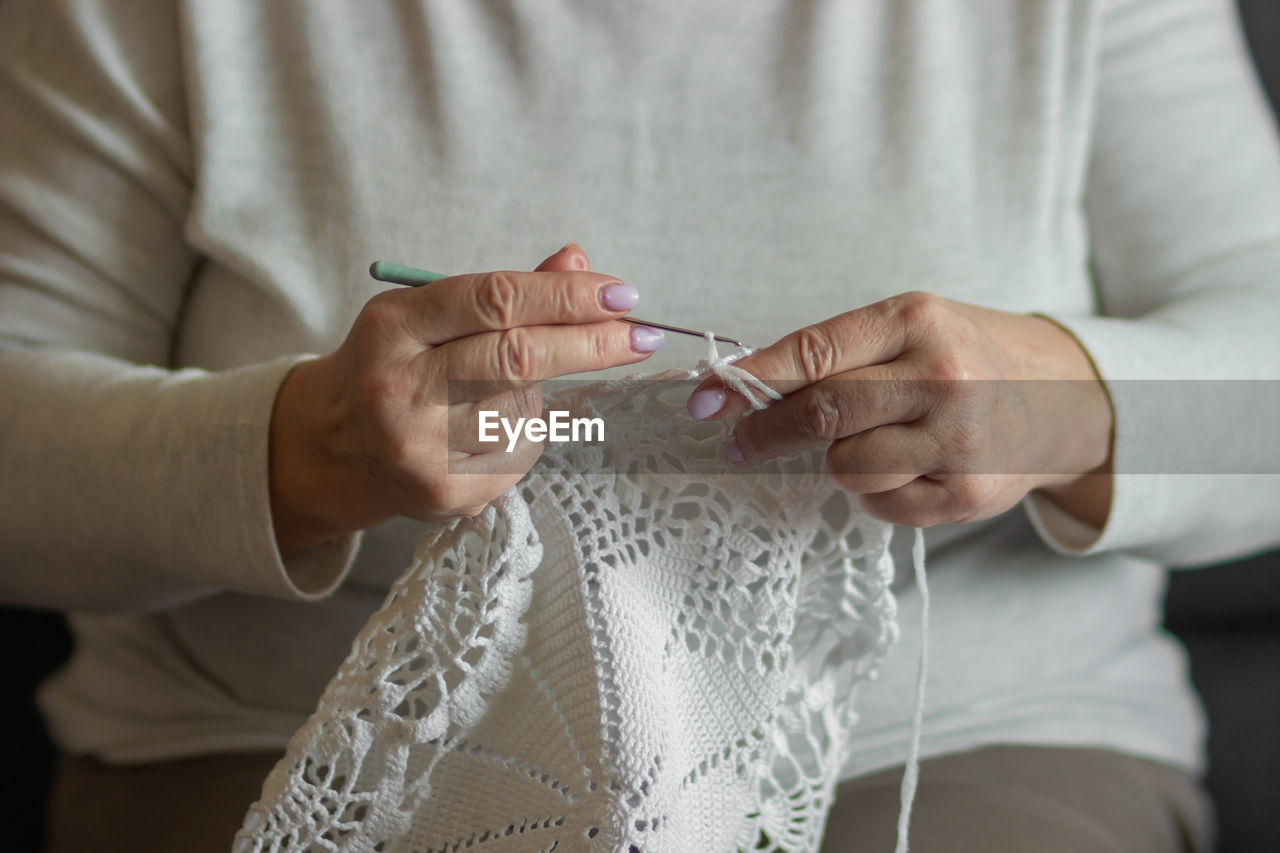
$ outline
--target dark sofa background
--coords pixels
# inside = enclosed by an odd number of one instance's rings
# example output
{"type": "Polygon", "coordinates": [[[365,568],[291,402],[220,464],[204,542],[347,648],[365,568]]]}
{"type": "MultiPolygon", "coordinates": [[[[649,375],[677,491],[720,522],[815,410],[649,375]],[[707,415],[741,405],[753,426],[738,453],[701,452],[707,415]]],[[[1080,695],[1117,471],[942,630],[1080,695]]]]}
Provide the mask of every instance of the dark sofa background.
{"type": "MultiPolygon", "coordinates": [[[[1219,853],[1273,853],[1280,850],[1280,552],[1275,551],[1246,560],[1207,569],[1179,571],[1172,574],[1166,602],[1166,627],[1181,638],[1190,652],[1193,678],[1203,698],[1210,718],[1208,785],[1219,811],[1219,853]]],[[[1280,2],[1276,0],[1237,0],[1250,47],[1276,116],[1280,117],[1280,2]]]]}

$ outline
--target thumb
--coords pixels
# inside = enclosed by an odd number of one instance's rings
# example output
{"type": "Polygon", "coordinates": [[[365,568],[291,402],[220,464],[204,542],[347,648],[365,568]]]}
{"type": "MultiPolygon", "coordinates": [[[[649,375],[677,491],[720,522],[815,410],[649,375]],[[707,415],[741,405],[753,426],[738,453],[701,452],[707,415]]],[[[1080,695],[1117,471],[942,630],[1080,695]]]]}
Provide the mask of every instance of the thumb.
{"type": "Polygon", "coordinates": [[[590,264],[586,254],[582,247],[576,243],[570,242],[558,251],[550,256],[535,268],[535,271],[565,271],[580,270],[585,271],[590,269],[590,264]]]}

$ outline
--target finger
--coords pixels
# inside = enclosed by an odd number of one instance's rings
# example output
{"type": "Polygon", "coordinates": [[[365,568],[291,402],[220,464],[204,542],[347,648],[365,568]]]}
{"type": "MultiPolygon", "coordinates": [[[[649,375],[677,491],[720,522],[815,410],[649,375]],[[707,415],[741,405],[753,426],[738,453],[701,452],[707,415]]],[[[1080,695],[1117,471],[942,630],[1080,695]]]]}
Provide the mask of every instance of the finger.
{"type": "Polygon", "coordinates": [[[451,452],[469,455],[505,450],[509,443],[507,436],[498,423],[518,424],[523,419],[542,416],[543,402],[540,383],[534,383],[513,389],[508,392],[476,401],[449,406],[448,433],[448,444],[451,452]],[[485,434],[497,439],[493,441],[482,440],[482,412],[486,413],[485,434]]]}
{"type": "Polygon", "coordinates": [[[542,454],[542,446],[523,440],[511,453],[460,454],[457,458],[450,458],[444,485],[438,490],[442,494],[429,505],[425,505],[407,515],[422,521],[439,522],[458,517],[477,515],[495,498],[519,482],[542,454]]]}
{"type": "Polygon", "coordinates": [[[437,345],[471,335],[535,325],[596,323],[626,315],[638,302],[639,292],[611,276],[576,269],[527,272],[507,271],[453,276],[422,287],[386,291],[371,299],[364,310],[372,315],[365,319],[387,330],[389,335],[406,337],[421,345],[437,345]]]}
{"type": "Polygon", "coordinates": [[[661,346],[662,336],[649,328],[614,322],[575,326],[532,326],[468,336],[424,352],[419,357],[423,367],[422,388],[447,388],[447,401],[454,404],[484,399],[518,387],[558,376],[598,370],[643,361],[661,346]]]}
{"type": "Polygon", "coordinates": [[[585,271],[590,269],[589,259],[582,247],[575,242],[570,242],[545,260],[535,268],[535,271],[556,271],[579,270],[585,271]]]}
{"type": "Polygon", "coordinates": [[[869,516],[891,523],[914,527],[930,527],[959,520],[954,517],[951,497],[942,482],[927,476],[921,476],[889,491],[862,494],[860,498],[861,507],[869,516]]]}
{"type": "MultiPolygon", "coordinates": [[[[735,363],[784,395],[833,376],[868,366],[890,362],[903,353],[914,338],[913,326],[919,325],[913,318],[922,313],[915,307],[927,298],[916,294],[904,294],[844,313],[796,331],[735,363]]],[[[736,416],[751,407],[740,395],[729,392],[721,409],[705,416],[717,419],[736,416]]],[[[722,388],[723,384],[717,377],[710,377],[696,388],[691,400],[702,391],[722,388]]],[[[697,417],[706,411],[713,397],[707,395],[698,399],[708,401],[697,406],[690,402],[691,414],[697,417]]]]}
{"type": "Polygon", "coordinates": [[[929,401],[922,385],[896,376],[900,372],[877,366],[836,376],[800,389],[764,410],[750,415],[737,424],[734,432],[744,459],[754,461],[787,455],[816,447],[884,425],[914,421],[929,410],[929,401]]]}
{"type": "Polygon", "coordinates": [[[449,465],[450,476],[465,477],[468,481],[468,489],[474,488],[474,499],[480,502],[486,502],[520,481],[541,456],[546,443],[533,441],[520,437],[511,451],[507,451],[505,435],[500,445],[491,445],[488,452],[473,454],[451,461],[449,465]]]}
{"type": "Polygon", "coordinates": [[[869,514],[886,521],[918,527],[926,527],[944,523],[970,523],[993,517],[1015,506],[1025,495],[1027,490],[1025,479],[1019,475],[947,474],[931,474],[912,481],[896,489],[862,496],[862,504],[869,514]]]}
{"type": "MultiPolygon", "coordinates": [[[[500,417],[510,419],[537,415],[541,410],[541,397],[537,384],[515,389],[509,393],[467,405],[460,410],[456,405],[450,419],[451,437],[476,436],[478,432],[478,413],[481,409],[498,412],[500,417]],[[529,409],[526,405],[535,396],[537,402],[529,409]],[[517,397],[521,405],[511,405],[517,397]]],[[[544,272],[574,270],[589,270],[589,260],[583,248],[575,242],[570,242],[542,261],[534,270],[544,272]]],[[[465,453],[488,452],[493,449],[489,445],[481,446],[476,440],[464,447],[456,446],[451,439],[451,449],[465,453]]],[[[460,385],[454,388],[462,393],[454,398],[472,400],[472,394],[460,385]]],[[[476,393],[482,393],[484,388],[476,388],[476,393]]]]}
{"type": "Polygon", "coordinates": [[[942,467],[941,454],[924,429],[908,425],[895,424],[881,427],[836,441],[827,451],[826,463],[834,481],[845,490],[862,494],[882,493],[900,488],[918,478],[940,471],[942,467]]]}

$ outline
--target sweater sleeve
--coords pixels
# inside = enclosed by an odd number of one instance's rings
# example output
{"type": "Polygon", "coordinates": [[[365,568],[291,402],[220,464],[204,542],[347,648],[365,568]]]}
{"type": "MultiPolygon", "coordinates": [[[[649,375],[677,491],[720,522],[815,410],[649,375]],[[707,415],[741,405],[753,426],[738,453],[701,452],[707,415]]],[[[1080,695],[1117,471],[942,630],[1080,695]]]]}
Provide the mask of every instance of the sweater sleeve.
{"type": "Polygon", "coordinates": [[[275,545],[269,504],[268,431],[276,390],[298,356],[221,373],[167,369],[188,283],[200,261],[183,239],[192,172],[175,4],[161,0],[5,0],[0,12],[0,259],[0,600],[83,611],[156,608],[222,588],[298,599],[324,596],[341,581],[359,543],[354,535],[282,561],[275,545]]]}
{"type": "Polygon", "coordinates": [[[1025,502],[1034,524],[1050,546],[1072,554],[1123,548],[1177,566],[1220,560],[1270,546],[1280,539],[1280,359],[1280,147],[1240,35],[1233,8],[1226,0],[1105,0],[1099,29],[1095,126],[1084,200],[1100,316],[1051,316],[1085,347],[1107,386],[1115,411],[1113,500],[1109,518],[1101,531],[1078,523],[1037,493],[1025,502]]]}

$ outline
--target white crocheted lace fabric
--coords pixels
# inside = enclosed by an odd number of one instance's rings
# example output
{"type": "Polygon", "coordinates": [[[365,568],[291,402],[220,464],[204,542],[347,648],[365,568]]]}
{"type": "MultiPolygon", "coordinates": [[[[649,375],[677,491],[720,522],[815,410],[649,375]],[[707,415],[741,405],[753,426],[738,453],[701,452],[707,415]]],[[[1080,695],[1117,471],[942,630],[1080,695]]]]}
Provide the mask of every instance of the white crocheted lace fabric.
{"type": "Polygon", "coordinates": [[[855,717],[854,687],[871,676],[897,636],[888,525],[862,514],[855,498],[834,488],[812,456],[741,467],[723,456],[731,424],[694,422],[683,412],[694,371],[611,382],[559,394],[548,406],[605,420],[605,443],[550,444],[528,477],[475,518],[457,520],[429,534],[381,609],[371,617],[307,723],[295,734],[237,835],[236,851],[563,851],[816,851],[855,717]]]}

